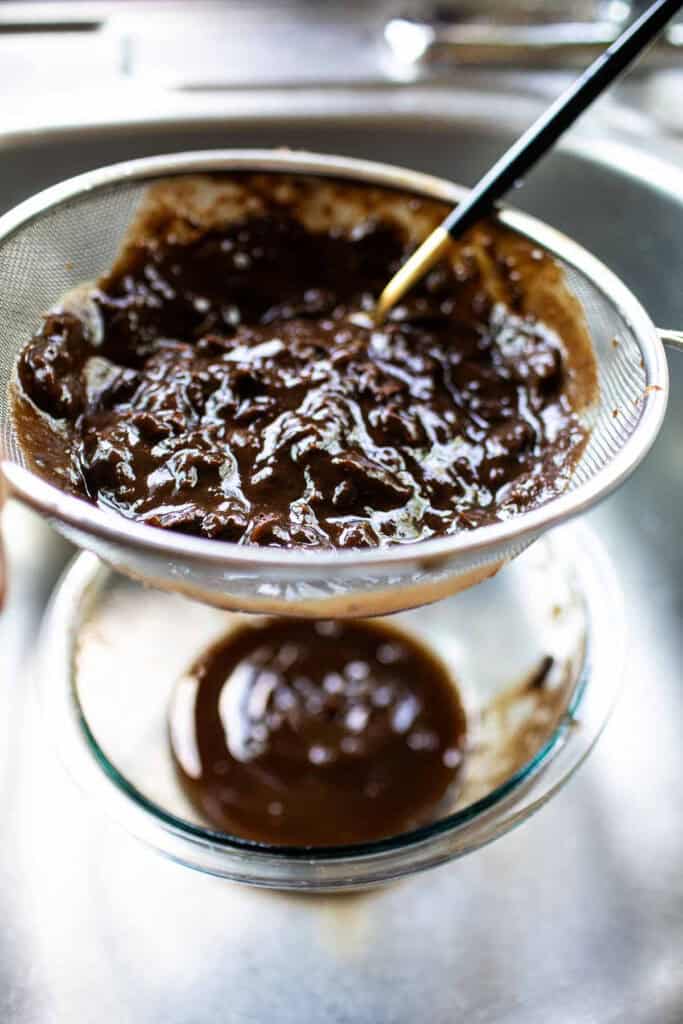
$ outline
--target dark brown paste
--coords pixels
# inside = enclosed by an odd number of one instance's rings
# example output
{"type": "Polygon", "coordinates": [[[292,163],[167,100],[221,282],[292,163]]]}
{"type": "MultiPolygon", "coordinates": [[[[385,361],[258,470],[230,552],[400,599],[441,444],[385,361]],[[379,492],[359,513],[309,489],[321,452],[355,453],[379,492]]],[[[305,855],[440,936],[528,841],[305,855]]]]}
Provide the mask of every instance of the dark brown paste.
{"type": "Polygon", "coordinates": [[[463,762],[466,726],[463,709],[449,673],[437,658],[406,635],[371,623],[271,621],[259,626],[241,626],[202,655],[178,684],[170,714],[171,743],[179,778],[186,793],[205,821],[230,834],[272,844],[323,845],[362,842],[390,836],[433,820],[452,805],[463,762]]]}
{"type": "Polygon", "coordinates": [[[86,297],[91,308],[88,318],[61,309],[51,313],[18,358],[19,397],[25,399],[16,418],[21,443],[39,471],[98,505],[150,525],[228,541],[283,547],[364,547],[416,541],[494,522],[547,500],[564,487],[586,437],[568,397],[561,342],[556,333],[523,310],[514,265],[503,262],[499,268],[508,284],[506,302],[493,302],[476,267],[438,266],[379,329],[368,316],[381,289],[410,251],[396,226],[369,218],[351,231],[306,229],[289,211],[273,201],[268,208],[222,228],[197,231],[190,240],[169,237],[141,242],[86,297]],[[54,437],[45,439],[46,421],[54,437]]]}

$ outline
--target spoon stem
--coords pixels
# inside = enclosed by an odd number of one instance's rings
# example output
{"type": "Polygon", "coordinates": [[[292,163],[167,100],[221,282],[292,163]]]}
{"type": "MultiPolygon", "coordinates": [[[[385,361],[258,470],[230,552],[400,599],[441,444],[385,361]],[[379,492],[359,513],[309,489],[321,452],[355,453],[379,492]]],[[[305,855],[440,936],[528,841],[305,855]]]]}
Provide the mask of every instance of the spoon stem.
{"type": "Polygon", "coordinates": [[[402,297],[446,252],[449,238],[456,238],[490,212],[495,202],[515,185],[592,103],[634,60],[683,6],[683,0],[657,0],[576,79],[496,162],[472,190],[466,199],[451,211],[440,226],[427,238],[393,277],[380,295],[374,317],[376,323],[382,323],[390,310],[402,297]]]}

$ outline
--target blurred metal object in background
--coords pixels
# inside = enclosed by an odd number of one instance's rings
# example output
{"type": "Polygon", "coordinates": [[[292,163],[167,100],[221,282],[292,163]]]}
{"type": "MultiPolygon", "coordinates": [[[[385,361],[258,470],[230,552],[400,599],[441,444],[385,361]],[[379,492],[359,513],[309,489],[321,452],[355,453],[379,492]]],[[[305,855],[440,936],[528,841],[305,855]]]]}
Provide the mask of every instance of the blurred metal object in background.
{"type": "MultiPolygon", "coordinates": [[[[423,3],[408,4],[387,21],[384,37],[397,61],[432,69],[457,64],[478,65],[487,64],[547,67],[580,67],[613,41],[629,21],[639,13],[643,5],[625,0],[493,0],[448,0],[430,6],[423,3]]],[[[679,22],[664,33],[649,55],[649,66],[660,66],[680,62],[683,51],[683,26],[679,22]]]]}
{"type": "MultiPolygon", "coordinates": [[[[196,0],[190,5],[177,0],[1,0],[0,5],[0,93],[5,101],[3,126],[39,94],[41,103],[59,100],[72,111],[91,101],[94,93],[110,90],[107,100],[118,107],[121,89],[136,91],[135,107],[154,90],[194,93],[251,87],[296,89],[316,85],[354,86],[442,82],[455,85],[458,67],[470,76],[486,76],[492,66],[528,68],[565,68],[585,66],[645,4],[643,0],[461,0],[388,0],[380,2],[313,0],[196,0]]],[[[683,51],[683,24],[679,20],[640,63],[641,69],[681,67],[683,51]]]]}

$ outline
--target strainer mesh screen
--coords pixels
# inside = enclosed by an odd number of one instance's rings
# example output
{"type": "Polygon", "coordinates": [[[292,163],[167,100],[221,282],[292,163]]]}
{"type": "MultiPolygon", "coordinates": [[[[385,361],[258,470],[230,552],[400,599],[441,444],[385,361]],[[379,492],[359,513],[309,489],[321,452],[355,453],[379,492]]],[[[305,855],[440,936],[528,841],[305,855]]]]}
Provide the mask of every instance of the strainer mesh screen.
{"type": "Polygon", "coordinates": [[[82,282],[94,280],[107,270],[113,261],[124,233],[147,186],[138,183],[88,192],[43,213],[0,243],[0,414],[1,436],[6,456],[20,464],[24,463],[10,420],[8,404],[8,383],[11,379],[18,350],[34,333],[43,314],[66,292],[82,282]]]}
{"type": "Polygon", "coordinates": [[[585,425],[591,429],[590,439],[571,477],[568,489],[574,489],[593,477],[604,465],[620,451],[635,430],[642,413],[643,397],[647,383],[641,351],[634,331],[617,309],[589,278],[575,268],[562,263],[568,290],[577,297],[583,308],[594,349],[597,357],[599,392],[597,404],[583,414],[585,425]]]}
{"type": "MultiPolygon", "coordinates": [[[[72,287],[96,278],[109,267],[149,182],[136,182],[95,189],[57,205],[23,225],[0,244],[0,429],[6,457],[23,464],[9,415],[8,389],[18,349],[34,333],[42,314],[72,287]]],[[[587,481],[619,451],[636,428],[641,412],[641,397],[647,382],[635,334],[616,308],[587,277],[574,268],[564,265],[568,287],[582,303],[598,359],[600,396],[597,406],[586,413],[586,424],[592,428],[591,438],[568,486],[573,489],[587,481]]]]}

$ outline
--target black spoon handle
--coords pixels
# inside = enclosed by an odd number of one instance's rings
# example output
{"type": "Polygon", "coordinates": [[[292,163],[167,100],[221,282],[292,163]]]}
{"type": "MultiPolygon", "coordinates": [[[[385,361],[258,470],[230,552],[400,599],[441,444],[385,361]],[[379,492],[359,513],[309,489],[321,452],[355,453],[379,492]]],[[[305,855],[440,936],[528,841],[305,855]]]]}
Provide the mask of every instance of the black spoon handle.
{"type": "Polygon", "coordinates": [[[478,183],[466,200],[455,208],[441,225],[452,237],[456,237],[489,212],[495,202],[522,178],[586,109],[630,64],[683,6],[683,0],[657,0],[598,57],[558,98],[500,158],[478,183]]]}
{"type": "Polygon", "coordinates": [[[384,288],[378,300],[373,316],[375,324],[381,324],[390,310],[405,294],[446,252],[452,239],[457,237],[489,213],[495,202],[526,174],[583,112],[649,44],[666,24],[683,6],[683,0],[657,0],[598,58],[585,71],[500,158],[468,195],[427,238],[409,258],[384,288]]]}

